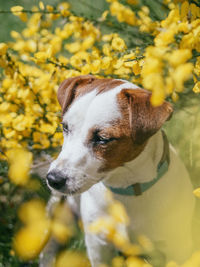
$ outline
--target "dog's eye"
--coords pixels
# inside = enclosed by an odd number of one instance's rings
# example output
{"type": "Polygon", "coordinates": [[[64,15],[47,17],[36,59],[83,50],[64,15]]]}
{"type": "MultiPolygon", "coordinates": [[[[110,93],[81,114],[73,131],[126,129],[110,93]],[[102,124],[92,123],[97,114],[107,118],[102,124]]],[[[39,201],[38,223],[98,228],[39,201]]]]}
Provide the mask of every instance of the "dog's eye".
{"type": "Polygon", "coordinates": [[[70,132],[69,131],[68,125],[64,123],[61,123],[63,127],[63,131],[66,133],[70,132]]]}
{"type": "Polygon", "coordinates": [[[93,143],[97,145],[104,145],[108,143],[117,139],[118,138],[111,137],[113,138],[107,138],[99,135],[98,132],[95,132],[93,138],[93,143]]]}

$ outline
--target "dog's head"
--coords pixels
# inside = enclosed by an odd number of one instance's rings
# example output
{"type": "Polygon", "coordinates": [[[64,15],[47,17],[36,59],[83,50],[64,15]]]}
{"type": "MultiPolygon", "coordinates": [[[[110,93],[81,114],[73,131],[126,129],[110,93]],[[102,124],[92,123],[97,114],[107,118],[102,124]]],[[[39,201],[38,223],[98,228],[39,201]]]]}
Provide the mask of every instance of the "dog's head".
{"type": "Polygon", "coordinates": [[[58,157],[51,165],[47,177],[48,185],[52,188],[65,194],[69,194],[80,193],[87,190],[94,184],[106,177],[109,172],[136,158],[143,150],[149,138],[157,132],[165,121],[169,118],[172,112],[172,107],[168,102],[164,102],[160,107],[152,107],[150,103],[151,93],[138,87],[131,83],[122,80],[110,79],[98,79],[92,76],[88,75],[66,79],[60,86],[58,90],[58,100],[62,108],[63,118],[62,122],[63,128],[64,141],[62,149],[58,157]]]}

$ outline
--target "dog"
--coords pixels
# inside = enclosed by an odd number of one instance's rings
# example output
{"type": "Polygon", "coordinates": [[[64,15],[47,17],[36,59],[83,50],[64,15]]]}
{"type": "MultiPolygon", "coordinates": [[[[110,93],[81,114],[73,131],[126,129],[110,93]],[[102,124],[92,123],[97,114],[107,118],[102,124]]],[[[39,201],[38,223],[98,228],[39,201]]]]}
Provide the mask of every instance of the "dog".
{"type": "Polygon", "coordinates": [[[111,79],[106,78],[100,79],[90,75],[67,78],[59,87],[57,96],[62,109],[62,119],[64,142],[59,156],[51,164],[47,176],[47,183],[52,192],[58,192],[64,195],[69,195],[68,200],[72,205],[79,208],[85,231],[85,240],[87,251],[92,267],[96,267],[104,263],[109,264],[113,256],[113,247],[101,236],[93,234],[88,231],[88,227],[93,221],[106,214],[107,204],[105,193],[108,190],[113,192],[114,198],[121,202],[126,209],[130,220],[130,225],[123,230],[131,237],[142,234],[148,237],[166,257],[166,260],[173,260],[181,262],[191,255],[192,245],[191,224],[194,205],[194,198],[192,192],[192,186],[186,169],[173,148],[168,142],[167,137],[161,129],[162,125],[171,117],[173,110],[171,104],[165,101],[161,106],[154,107],[150,104],[151,93],[125,80],[111,79]]]}

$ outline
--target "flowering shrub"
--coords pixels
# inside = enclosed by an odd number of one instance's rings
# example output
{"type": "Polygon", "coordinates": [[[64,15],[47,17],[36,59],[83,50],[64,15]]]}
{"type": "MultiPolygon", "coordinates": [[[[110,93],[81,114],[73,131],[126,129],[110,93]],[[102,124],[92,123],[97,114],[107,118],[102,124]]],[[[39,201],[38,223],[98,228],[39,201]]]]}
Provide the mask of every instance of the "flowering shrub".
{"type": "MultiPolygon", "coordinates": [[[[89,18],[86,13],[81,16],[72,9],[67,1],[54,6],[41,2],[27,11],[21,6],[13,6],[10,11],[26,24],[22,32],[10,31],[13,41],[6,43],[0,43],[0,66],[2,70],[0,78],[0,158],[2,168],[0,182],[4,184],[9,183],[5,178],[8,174],[11,182],[17,185],[24,185],[26,190],[31,184],[28,172],[32,161],[32,154],[36,158],[39,152],[44,150],[49,153],[62,145],[62,134],[60,124],[60,108],[57,101],[56,94],[59,85],[64,79],[80,75],[92,74],[101,77],[112,77],[128,80],[152,91],[151,103],[155,106],[161,105],[165,98],[176,103],[181,95],[188,95],[200,93],[200,47],[199,43],[200,27],[200,7],[197,1],[184,1],[172,0],[154,1],[130,0],[107,0],[106,8],[98,18],[89,18]],[[9,173],[7,169],[7,160],[10,165],[9,173]],[[162,9],[159,14],[156,9],[162,9]]],[[[14,249],[22,259],[27,260],[35,258],[44,246],[51,232],[55,239],[62,243],[69,241],[75,233],[71,222],[67,221],[67,227],[65,227],[66,218],[59,219],[59,215],[55,215],[53,219],[46,217],[44,204],[38,200],[33,200],[28,204],[24,204],[19,211],[19,217],[25,226],[16,235],[14,239],[14,249]]],[[[128,223],[128,219],[122,207],[117,203],[111,201],[110,218],[103,218],[92,226],[93,231],[99,231],[99,225],[109,229],[107,238],[112,242],[124,253],[129,251],[127,260],[122,257],[113,258],[113,266],[152,266],[138,257],[142,247],[147,246],[145,253],[151,253],[147,250],[153,246],[143,237],[141,247],[131,244],[116,232],[115,223],[127,219],[124,223],[128,223]],[[124,213],[123,219],[118,214],[124,213]]],[[[66,258],[71,259],[74,266],[88,266],[87,259],[74,252],[67,251],[58,256],[56,266],[66,266],[66,258]]],[[[198,266],[200,259],[199,252],[182,266],[198,266]]],[[[179,266],[175,263],[169,263],[167,267],[179,266]]],[[[194,192],[199,197],[199,188],[194,192]]],[[[68,215],[71,219],[69,210],[68,215]]]]}
{"type": "Polygon", "coordinates": [[[195,3],[189,4],[187,0],[182,3],[170,1],[164,4],[167,11],[164,20],[153,20],[151,12],[147,6],[142,6],[136,1],[127,1],[125,5],[117,1],[109,1],[109,8],[96,21],[90,21],[84,17],[80,17],[70,11],[68,3],[62,3],[55,7],[41,3],[38,7],[33,7],[30,11],[30,15],[20,6],[15,6],[11,8],[12,13],[27,23],[22,33],[11,31],[13,42],[0,44],[0,65],[4,70],[1,85],[0,108],[1,138],[1,148],[3,152],[9,148],[22,146],[31,149],[45,149],[62,145],[62,135],[58,125],[60,108],[56,99],[56,92],[59,84],[66,78],[78,75],[91,74],[99,76],[113,77],[127,79],[152,91],[152,105],[160,105],[166,97],[171,96],[174,102],[178,99],[178,94],[184,90],[184,82],[190,79],[190,87],[195,93],[199,92],[199,43],[196,37],[200,31],[199,20],[200,8],[195,3]],[[131,27],[138,32],[137,40],[138,44],[134,43],[134,38],[131,27]],[[123,28],[128,30],[128,35],[119,36],[123,28]]]}

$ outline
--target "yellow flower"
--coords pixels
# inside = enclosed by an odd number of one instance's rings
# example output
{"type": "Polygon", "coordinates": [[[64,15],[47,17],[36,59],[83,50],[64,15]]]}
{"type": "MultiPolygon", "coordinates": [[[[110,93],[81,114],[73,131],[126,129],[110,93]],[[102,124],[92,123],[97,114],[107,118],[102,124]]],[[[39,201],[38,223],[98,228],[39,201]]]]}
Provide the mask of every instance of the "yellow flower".
{"type": "Polygon", "coordinates": [[[111,64],[112,60],[112,58],[107,56],[105,57],[103,57],[101,63],[101,68],[104,70],[109,68],[111,64]]]}
{"type": "Polygon", "coordinates": [[[48,123],[45,123],[42,121],[41,120],[39,130],[44,133],[48,133],[53,134],[55,132],[56,128],[56,126],[55,128],[52,124],[48,123]]]}
{"type": "Polygon", "coordinates": [[[117,59],[117,60],[113,65],[113,66],[115,69],[119,69],[123,66],[124,62],[123,59],[119,58],[121,59],[117,59]]]}
{"type": "Polygon", "coordinates": [[[113,38],[111,45],[112,49],[119,51],[123,51],[126,47],[125,43],[123,39],[119,37],[114,37],[116,38],[113,38]]]}
{"type": "Polygon", "coordinates": [[[107,56],[110,56],[111,54],[111,46],[108,44],[104,44],[102,49],[103,53],[107,56]]]}
{"type": "Polygon", "coordinates": [[[143,260],[138,258],[139,257],[135,257],[131,256],[132,257],[128,257],[128,260],[127,258],[126,263],[127,267],[147,267],[145,266],[150,267],[154,267],[149,264],[146,264],[143,260]]]}
{"type": "Polygon", "coordinates": [[[179,96],[175,91],[173,92],[172,93],[172,98],[173,102],[177,102],[179,100],[179,96]]]}
{"type": "Polygon", "coordinates": [[[99,73],[101,66],[101,61],[97,59],[98,60],[94,60],[91,65],[91,73],[94,74],[99,73]]]}
{"type": "Polygon", "coordinates": [[[39,5],[40,9],[43,10],[45,9],[44,3],[41,1],[40,0],[39,5]]]}
{"type": "Polygon", "coordinates": [[[169,76],[165,78],[165,90],[167,95],[168,93],[168,95],[172,93],[174,89],[174,82],[172,77],[170,76],[169,76]]]}
{"type": "Polygon", "coordinates": [[[8,139],[12,138],[16,138],[17,134],[16,131],[11,128],[5,128],[4,126],[3,130],[4,136],[8,139]]]}
{"type": "Polygon", "coordinates": [[[119,22],[126,22],[126,23],[131,25],[135,25],[136,23],[135,13],[129,8],[125,6],[117,1],[113,1],[110,6],[110,9],[111,15],[116,16],[119,22]]]}
{"type": "Polygon", "coordinates": [[[46,62],[47,58],[48,58],[48,54],[45,52],[38,52],[34,54],[35,59],[37,63],[42,63],[46,62]]]}
{"type": "Polygon", "coordinates": [[[155,41],[156,46],[166,46],[173,42],[174,42],[174,36],[176,32],[175,30],[170,28],[171,29],[166,30],[168,31],[162,32],[158,35],[156,37],[154,41],[155,41]]]}
{"type": "Polygon", "coordinates": [[[196,197],[200,198],[200,188],[196,188],[193,192],[193,193],[196,197]]]}
{"type": "Polygon", "coordinates": [[[14,248],[19,257],[23,259],[24,260],[28,260],[33,259],[38,256],[38,255],[44,247],[49,237],[49,225],[50,227],[49,221],[45,220],[47,221],[40,220],[40,221],[34,224],[30,224],[22,228],[22,229],[18,231],[14,238],[14,248]]]}
{"type": "Polygon", "coordinates": [[[70,14],[69,10],[63,9],[61,11],[61,15],[64,17],[66,17],[70,15],[70,14]]]}
{"type": "Polygon", "coordinates": [[[53,6],[49,5],[46,5],[46,9],[50,12],[52,12],[54,10],[53,6]]]}
{"type": "MultiPolygon", "coordinates": [[[[159,89],[153,91],[151,98],[151,104],[154,106],[160,106],[163,102],[165,98],[164,89],[163,91],[161,86],[161,89],[157,90],[159,89]]],[[[162,85],[162,82],[161,83],[162,85]]]]}
{"type": "Polygon", "coordinates": [[[189,11],[189,2],[188,1],[184,1],[181,5],[181,10],[180,15],[181,13],[181,20],[183,21],[187,20],[187,18],[189,11]]]}
{"type": "Polygon", "coordinates": [[[181,22],[183,23],[179,23],[178,26],[178,31],[181,32],[188,33],[191,27],[190,26],[188,22],[181,22]]]}
{"type": "Polygon", "coordinates": [[[32,161],[32,154],[29,152],[22,149],[12,149],[7,151],[7,155],[10,165],[8,174],[11,181],[17,185],[24,185],[28,182],[29,176],[29,171],[32,161]]]}
{"type": "Polygon", "coordinates": [[[10,109],[11,105],[9,102],[4,102],[0,104],[0,112],[3,112],[1,113],[8,111],[10,109]]]}
{"type": "Polygon", "coordinates": [[[95,41],[95,38],[91,36],[88,37],[83,41],[81,45],[81,49],[86,50],[92,47],[95,41]]]}
{"type": "Polygon", "coordinates": [[[174,50],[171,54],[171,55],[166,58],[173,67],[175,67],[184,63],[189,59],[191,58],[192,54],[190,50],[188,49],[180,49],[178,50],[174,50]]]}
{"type": "Polygon", "coordinates": [[[42,201],[38,199],[33,199],[27,202],[26,202],[22,205],[21,206],[18,212],[18,215],[21,221],[25,224],[34,224],[38,222],[40,220],[46,220],[46,210],[45,203],[42,201]]]}
{"type": "Polygon", "coordinates": [[[127,225],[129,223],[129,219],[124,207],[120,202],[115,201],[114,203],[109,206],[109,213],[117,222],[122,223],[127,225]]]}
{"type": "Polygon", "coordinates": [[[70,251],[62,251],[58,256],[55,265],[55,267],[89,267],[91,266],[88,260],[84,254],[80,252],[70,251]]]}
{"type": "Polygon", "coordinates": [[[138,61],[133,61],[133,64],[132,69],[135,75],[137,75],[141,73],[141,69],[139,64],[138,61]]]}
{"type": "Polygon", "coordinates": [[[19,16],[22,12],[23,11],[23,7],[21,6],[13,6],[12,8],[11,6],[11,11],[15,16],[19,16]]]}
{"type": "Polygon", "coordinates": [[[103,12],[101,16],[100,20],[103,21],[105,20],[109,12],[108,10],[107,10],[103,12]]]}
{"type": "Polygon", "coordinates": [[[119,256],[118,257],[114,257],[112,260],[112,267],[124,267],[125,263],[125,259],[123,257],[119,256]]]}
{"type": "Polygon", "coordinates": [[[91,232],[95,233],[99,233],[104,232],[110,235],[112,235],[115,231],[115,227],[116,223],[109,217],[100,217],[99,219],[94,221],[94,222],[90,224],[89,229],[91,232]]]}
{"type": "Polygon", "coordinates": [[[75,53],[81,50],[81,43],[77,41],[77,42],[72,43],[68,44],[67,44],[64,46],[66,50],[67,50],[71,53],[75,53]]]}
{"type": "Polygon", "coordinates": [[[21,13],[19,16],[19,17],[23,22],[27,22],[28,18],[26,13],[21,13]]]}
{"type": "Polygon", "coordinates": [[[196,93],[200,93],[200,82],[196,82],[195,86],[193,87],[193,91],[196,93]]]}
{"type": "Polygon", "coordinates": [[[192,63],[186,63],[177,67],[175,70],[172,74],[173,80],[174,78],[175,85],[175,89],[177,92],[181,92],[183,89],[184,83],[190,76],[194,67],[192,63]]]}
{"type": "Polygon", "coordinates": [[[91,71],[91,66],[89,64],[85,64],[81,69],[81,73],[82,75],[86,75],[90,73],[91,71]]]}
{"type": "Polygon", "coordinates": [[[0,56],[6,54],[8,47],[8,45],[4,43],[0,43],[0,56]]]}
{"type": "Polygon", "coordinates": [[[33,148],[38,149],[48,148],[50,146],[50,142],[47,135],[46,134],[35,131],[34,133],[33,131],[33,140],[36,144],[33,145],[33,148]]]}
{"type": "Polygon", "coordinates": [[[66,243],[66,242],[73,234],[73,233],[72,229],[67,226],[63,223],[58,221],[53,221],[51,225],[51,232],[54,238],[60,243],[66,243]]]}

